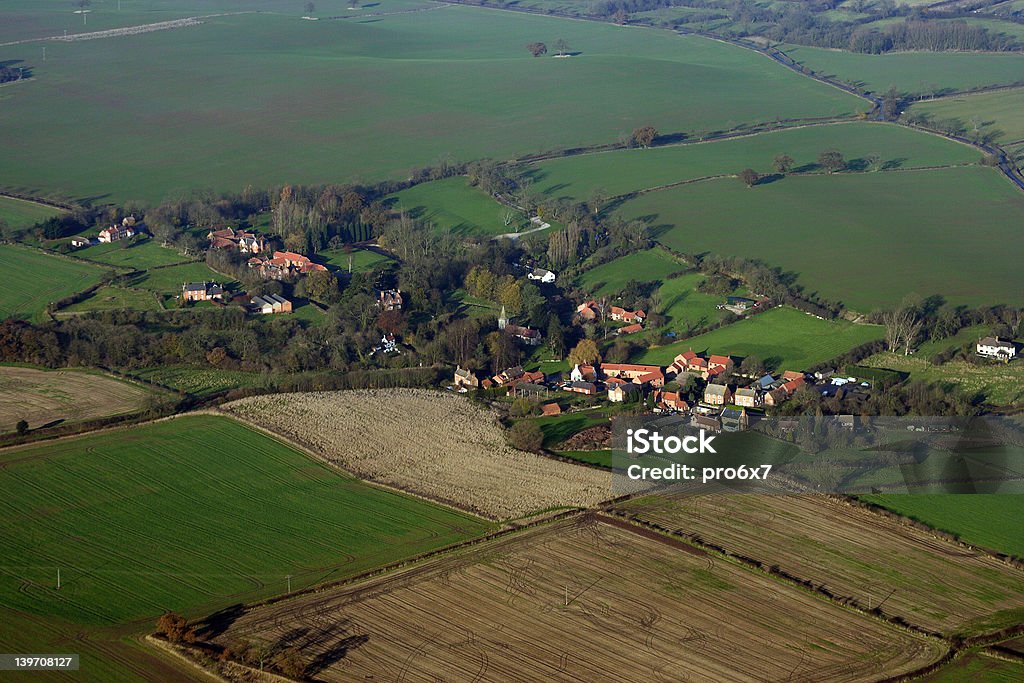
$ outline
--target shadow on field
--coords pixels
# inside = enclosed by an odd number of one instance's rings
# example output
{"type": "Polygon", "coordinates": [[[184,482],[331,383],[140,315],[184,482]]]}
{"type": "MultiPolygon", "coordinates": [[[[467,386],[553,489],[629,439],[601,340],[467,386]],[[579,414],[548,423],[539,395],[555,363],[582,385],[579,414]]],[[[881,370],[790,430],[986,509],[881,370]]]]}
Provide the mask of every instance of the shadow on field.
{"type": "Polygon", "coordinates": [[[196,633],[197,637],[204,640],[208,640],[218,637],[230,628],[233,624],[244,612],[244,606],[241,604],[235,604],[221,610],[212,614],[201,624],[196,633]]]}
{"type": "Polygon", "coordinates": [[[365,634],[350,635],[351,620],[341,619],[333,622],[326,620],[322,616],[317,619],[318,624],[314,626],[299,626],[283,633],[275,644],[275,650],[297,649],[301,652],[319,652],[310,662],[306,670],[307,676],[314,676],[345,658],[350,652],[369,641],[369,635],[365,634]]]}

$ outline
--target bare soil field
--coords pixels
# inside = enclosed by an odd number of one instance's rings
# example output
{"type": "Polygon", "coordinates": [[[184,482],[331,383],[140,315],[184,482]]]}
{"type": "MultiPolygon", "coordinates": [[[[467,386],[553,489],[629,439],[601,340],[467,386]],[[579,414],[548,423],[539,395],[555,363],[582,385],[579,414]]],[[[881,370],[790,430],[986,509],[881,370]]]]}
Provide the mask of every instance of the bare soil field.
{"type": "Polygon", "coordinates": [[[0,366],[0,433],[14,430],[18,421],[24,419],[32,429],[56,422],[72,422],[127,413],[140,408],[149,392],[142,387],[95,373],[71,370],[45,370],[22,367],[0,366]]]}
{"type": "Polygon", "coordinates": [[[393,575],[253,609],[236,620],[214,640],[236,651],[249,645],[276,648],[297,647],[309,661],[307,673],[321,681],[383,680],[394,681],[684,681],[866,681],[906,673],[937,660],[946,648],[940,641],[902,630],[731,562],[717,560],[678,541],[619,522],[584,516],[528,530],[393,575]]]}
{"type": "Polygon", "coordinates": [[[391,486],[495,519],[515,518],[545,510],[566,507],[588,507],[611,497],[609,474],[514,449],[508,445],[494,413],[452,393],[405,389],[387,389],[312,393],[251,397],[223,406],[230,413],[282,435],[321,455],[325,460],[360,477],[391,486]]]}
{"type": "Polygon", "coordinates": [[[851,504],[819,496],[725,495],[688,496],[668,494],[635,499],[618,507],[624,513],[737,555],[761,562],[764,568],[775,566],[788,575],[822,586],[835,596],[865,609],[880,608],[885,615],[900,617],[918,627],[942,633],[971,635],[998,630],[1024,621],[1024,571],[979,552],[969,550],[892,519],[851,504]]]}

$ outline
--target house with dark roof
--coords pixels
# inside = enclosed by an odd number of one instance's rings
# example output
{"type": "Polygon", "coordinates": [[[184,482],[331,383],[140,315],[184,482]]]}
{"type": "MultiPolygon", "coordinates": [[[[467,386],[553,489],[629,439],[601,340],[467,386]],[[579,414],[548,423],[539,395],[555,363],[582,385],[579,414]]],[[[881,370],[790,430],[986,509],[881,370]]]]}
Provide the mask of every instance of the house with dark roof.
{"type": "Polygon", "coordinates": [[[611,402],[622,402],[639,401],[643,394],[642,389],[639,385],[629,383],[624,383],[622,384],[613,384],[608,389],[608,400],[611,402]]]}
{"type": "Polygon", "coordinates": [[[218,284],[214,282],[203,282],[201,283],[184,283],[182,286],[182,293],[181,298],[185,301],[196,301],[221,300],[223,296],[224,292],[223,288],[218,284]]]}

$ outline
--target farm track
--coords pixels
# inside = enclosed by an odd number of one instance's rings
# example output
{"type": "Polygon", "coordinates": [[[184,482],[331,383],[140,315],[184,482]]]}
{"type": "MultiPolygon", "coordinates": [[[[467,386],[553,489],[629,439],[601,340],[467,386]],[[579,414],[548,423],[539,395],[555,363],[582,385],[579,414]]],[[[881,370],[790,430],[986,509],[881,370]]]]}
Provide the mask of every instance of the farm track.
{"type": "Polygon", "coordinates": [[[137,35],[158,31],[197,26],[203,24],[203,20],[218,17],[257,13],[260,12],[227,12],[205,15],[201,15],[178,19],[98,31],[66,35],[57,35],[0,43],[0,47],[5,47],[23,44],[52,41],[61,42],[74,42],[137,35]]]}

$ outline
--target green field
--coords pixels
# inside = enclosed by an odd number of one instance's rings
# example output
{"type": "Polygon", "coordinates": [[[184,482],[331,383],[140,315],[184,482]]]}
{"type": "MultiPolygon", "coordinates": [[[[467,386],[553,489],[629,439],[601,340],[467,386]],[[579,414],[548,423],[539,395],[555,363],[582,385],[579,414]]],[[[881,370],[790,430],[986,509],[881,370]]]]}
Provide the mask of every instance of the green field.
{"type": "Polygon", "coordinates": [[[866,359],[862,364],[874,367],[885,368],[909,373],[912,380],[941,383],[951,389],[959,390],[969,396],[982,395],[987,402],[1002,406],[1024,404],[1024,364],[1019,361],[1008,364],[989,362],[974,365],[961,360],[952,361],[939,366],[933,365],[923,357],[886,353],[881,353],[866,359]]]}
{"type": "Polygon", "coordinates": [[[863,166],[870,156],[878,156],[878,167],[908,168],[978,162],[981,154],[975,149],[937,136],[891,124],[851,122],[776,131],[738,138],[695,144],[687,144],[648,149],[638,149],[573,156],[542,162],[530,167],[537,190],[550,196],[587,201],[597,188],[613,196],[698,178],[736,174],[748,166],[765,175],[773,172],[772,163],[776,155],[787,154],[794,158],[796,170],[817,170],[817,156],[826,149],[838,149],[853,166],[863,166]]]}
{"type": "Polygon", "coordinates": [[[113,286],[102,286],[86,298],[57,312],[57,317],[62,317],[66,314],[75,314],[88,312],[127,309],[138,310],[161,310],[152,292],[113,286]]]}
{"type": "Polygon", "coordinates": [[[128,661],[132,647],[123,637],[151,630],[157,616],[170,608],[196,617],[232,605],[285,592],[289,574],[293,589],[344,577],[486,532],[490,524],[470,516],[362,483],[314,461],[279,442],[220,416],[196,416],[19,450],[7,450],[0,456],[3,497],[0,542],[4,561],[0,579],[0,610],[7,625],[0,634],[0,646],[7,651],[65,651],[74,637],[74,651],[82,653],[82,680],[112,680],[148,671],[128,661]],[[61,590],[55,587],[57,567],[61,570],[61,590]]]}
{"type": "MultiPolygon", "coordinates": [[[[684,332],[688,329],[704,326],[718,321],[729,315],[729,311],[719,310],[717,306],[725,302],[726,297],[697,291],[697,287],[705,277],[702,273],[692,272],[677,278],[666,280],[658,290],[661,304],[655,311],[667,315],[669,322],[668,327],[678,332],[684,332]]],[[[739,289],[730,294],[741,296],[749,293],[744,289],[739,289]]]]}
{"type": "Polygon", "coordinates": [[[811,47],[790,45],[782,47],[786,54],[796,61],[818,73],[832,77],[880,95],[894,85],[901,92],[931,95],[995,85],[1007,85],[1024,80],[1024,55],[1017,53],[913,52],[896,52],[879,55],[865,54],[811,47]]]}
{"type": "Polygon", "coordinates": [[[197,396],[207,396],[233,388],[263,387],[271,385],[272,376],[257,373],[205,367],[179,366],[164,366],[157,368],[151,368],[134,371],[132,375],[144,380],[179,391],[197,396]]]}
{"type": "MultiPolygon", "coordinates": [[[[665,132],[730,129],[755,122],[853,113],[864,106],[859,99],[794,73],[748,50],[701,38],[677,36],[671,33],[458,6],[439,6],[431,11],[378,16],[366,21],[303,21],[293,14],[250,14],[210,18],[199,26],[110,39],[48,44],[46,63],[32,57],[33,81],[2,90],[6,136],[20,142],[0,156],[0,177],[30,193],[109,201],[159,199],[195,188],[230,189],[286,183],[313,183],[407,177],[411,168],[435,163],[440,159],[507,158],[541,150],[611,142],[648,123],[665,132]],[[529,41],[566,39],[576,55],[568,59],[532,58],[524,46],[529,41]],[[303,125],[294,125],[298,101],[303,125]],[[74,125],[67,125],[67,111],[75,112],[74,125]]],[[[0,46],[0,60],[25,59],[36,47],[0,46]]]]}
{"type": "Polygon", "coordinates": [[[669,274],[687,269],[686,265],[678,261],[665,251],[658,249],[650,249],[623,256],[588,270],[577,278],[577,285],[595,296],[606,296],[621,291],[630,280],[640,282],[663,281],[669,274]]]}
{"type": "Polygon", "coordinates": [[[1024,88],[944,98],[933,101],[916,104],[910,108],[910,112],[926,114],[934,121],[955,119],[960,121],[969,134],[973,134],[975,130],[998,144],[1011,146],[1024,142],[1024,88]]]}
{"type": "Polygon", "coordinates": [[[529,219],[516,210],[512,212],[514,217],[508,226],[504,225],[503,216],[509,209],[498,202],[481,190],[468,184],[466,177],[454,177],[421,184],[390,196],[390,208],[407,212],[411,217],[429,224],[439,231],[448,231],[457,235],[481,235],[488,236],[521,231],[530,227],[529,219]]]}
{"type": "Polygon", "coordinates": [[[5,222],[13,229],[27,229],[38,222],[61,213],[59,209],[45,205],[19,199],[4,196],[0,196],[0,220],[5,222]]]}
{"type": "Polygon", "coordinates": [[[132,268],[138,270],[145,270],[150,268],[187,262],[193,258],[184,256],[172,248],[163,247],[152,239],[144,239],[139,242],[127,247],[123,246],[127,242],[117,242],[106,244],[99,244],[75,251],[75,255],[82,258],[116,266],[132,268]]]}
{"type": "Polygon", "coordinates": [[[1024,663],[1010,661],[989,656],[981,652],[972,651],[965,654],[934,672],[915,680],[925,683],[961,683],[966,680],[975,683],[1018,683],[1024,679],[1024,663]]]}
{"type": "Polygon", "coordinates": [[[941,294],[954,303],[1019,305],[1024,299],[1024,273],[1019,266],[1019,250],[993,247],[1015,243],[1024,206],[1024,196],[994,168],[971,167],[951,169],[797,176],[748,189],[736,179],[719,179],[646,194],[624,204],[620,210],[625,217],[649,220],[659,241],[671,248],[686,253],[711,252],[757,259],[800,275],[797,282],[809,291],[861,311],[896,304],[912,291],[924,296],[941,294]]]}
{"type": "Polygon", "coordinates": [[[37,250],[21,246],[0,244],[0,270],[3,274],[4,285],[0,290],[0,319],[11,317],[40,320],[48,304],[87,288],[100,281],[105,271],[101,268],[79,261],[50,255],[37,250]]]}
{"type": "Polygon", "coordinates": [[[824,321],[791,308],[779,307],[704,334],[669,345],[649,349],[636,358],[637,362],[667,365],[680,353],[689,350],[741,357],[753,355],[761,359],[769,368],[779,370],[803,370],[837,356],[858,345],[884,336],[884,329],[878,326],[858,325],[841,321],[824,321]]]}
{"type": "Polygon", "coordinates": [[[863,500],[883,506],[899,514],[915,519],[935,528],[958,535],[963,541],[1024,558],[1024,537],[1020,525],[1010,520],[1019,520],[1024,513],[1024,495],[1012,494],[930,494],[874,495],[862,496],[863,500]]]}
{"type": "MultiPolygon", "coordinates": [[[[352,253],[352,271],[356,273],[381,270],[394,263],[393,259],[380,253],[364,249],[355,249],[352,253]]],[[[319,252],[318,256],[323,257],[325,265],[342,272],[348,272],[349,266],[349,255],[340,250],[327,250],[319,252]]]]}
{"type": "Polygon", "coordinates": [[[131,286],[156,292],[168,297],[175,297],[180,296],[183,284],[191,282],[209,282],[213,281],[226,286],[237,284],[232,280],[221,275],[212,270],[203,261],[167,267],[151,269],[131,281],[131,286]]]}

